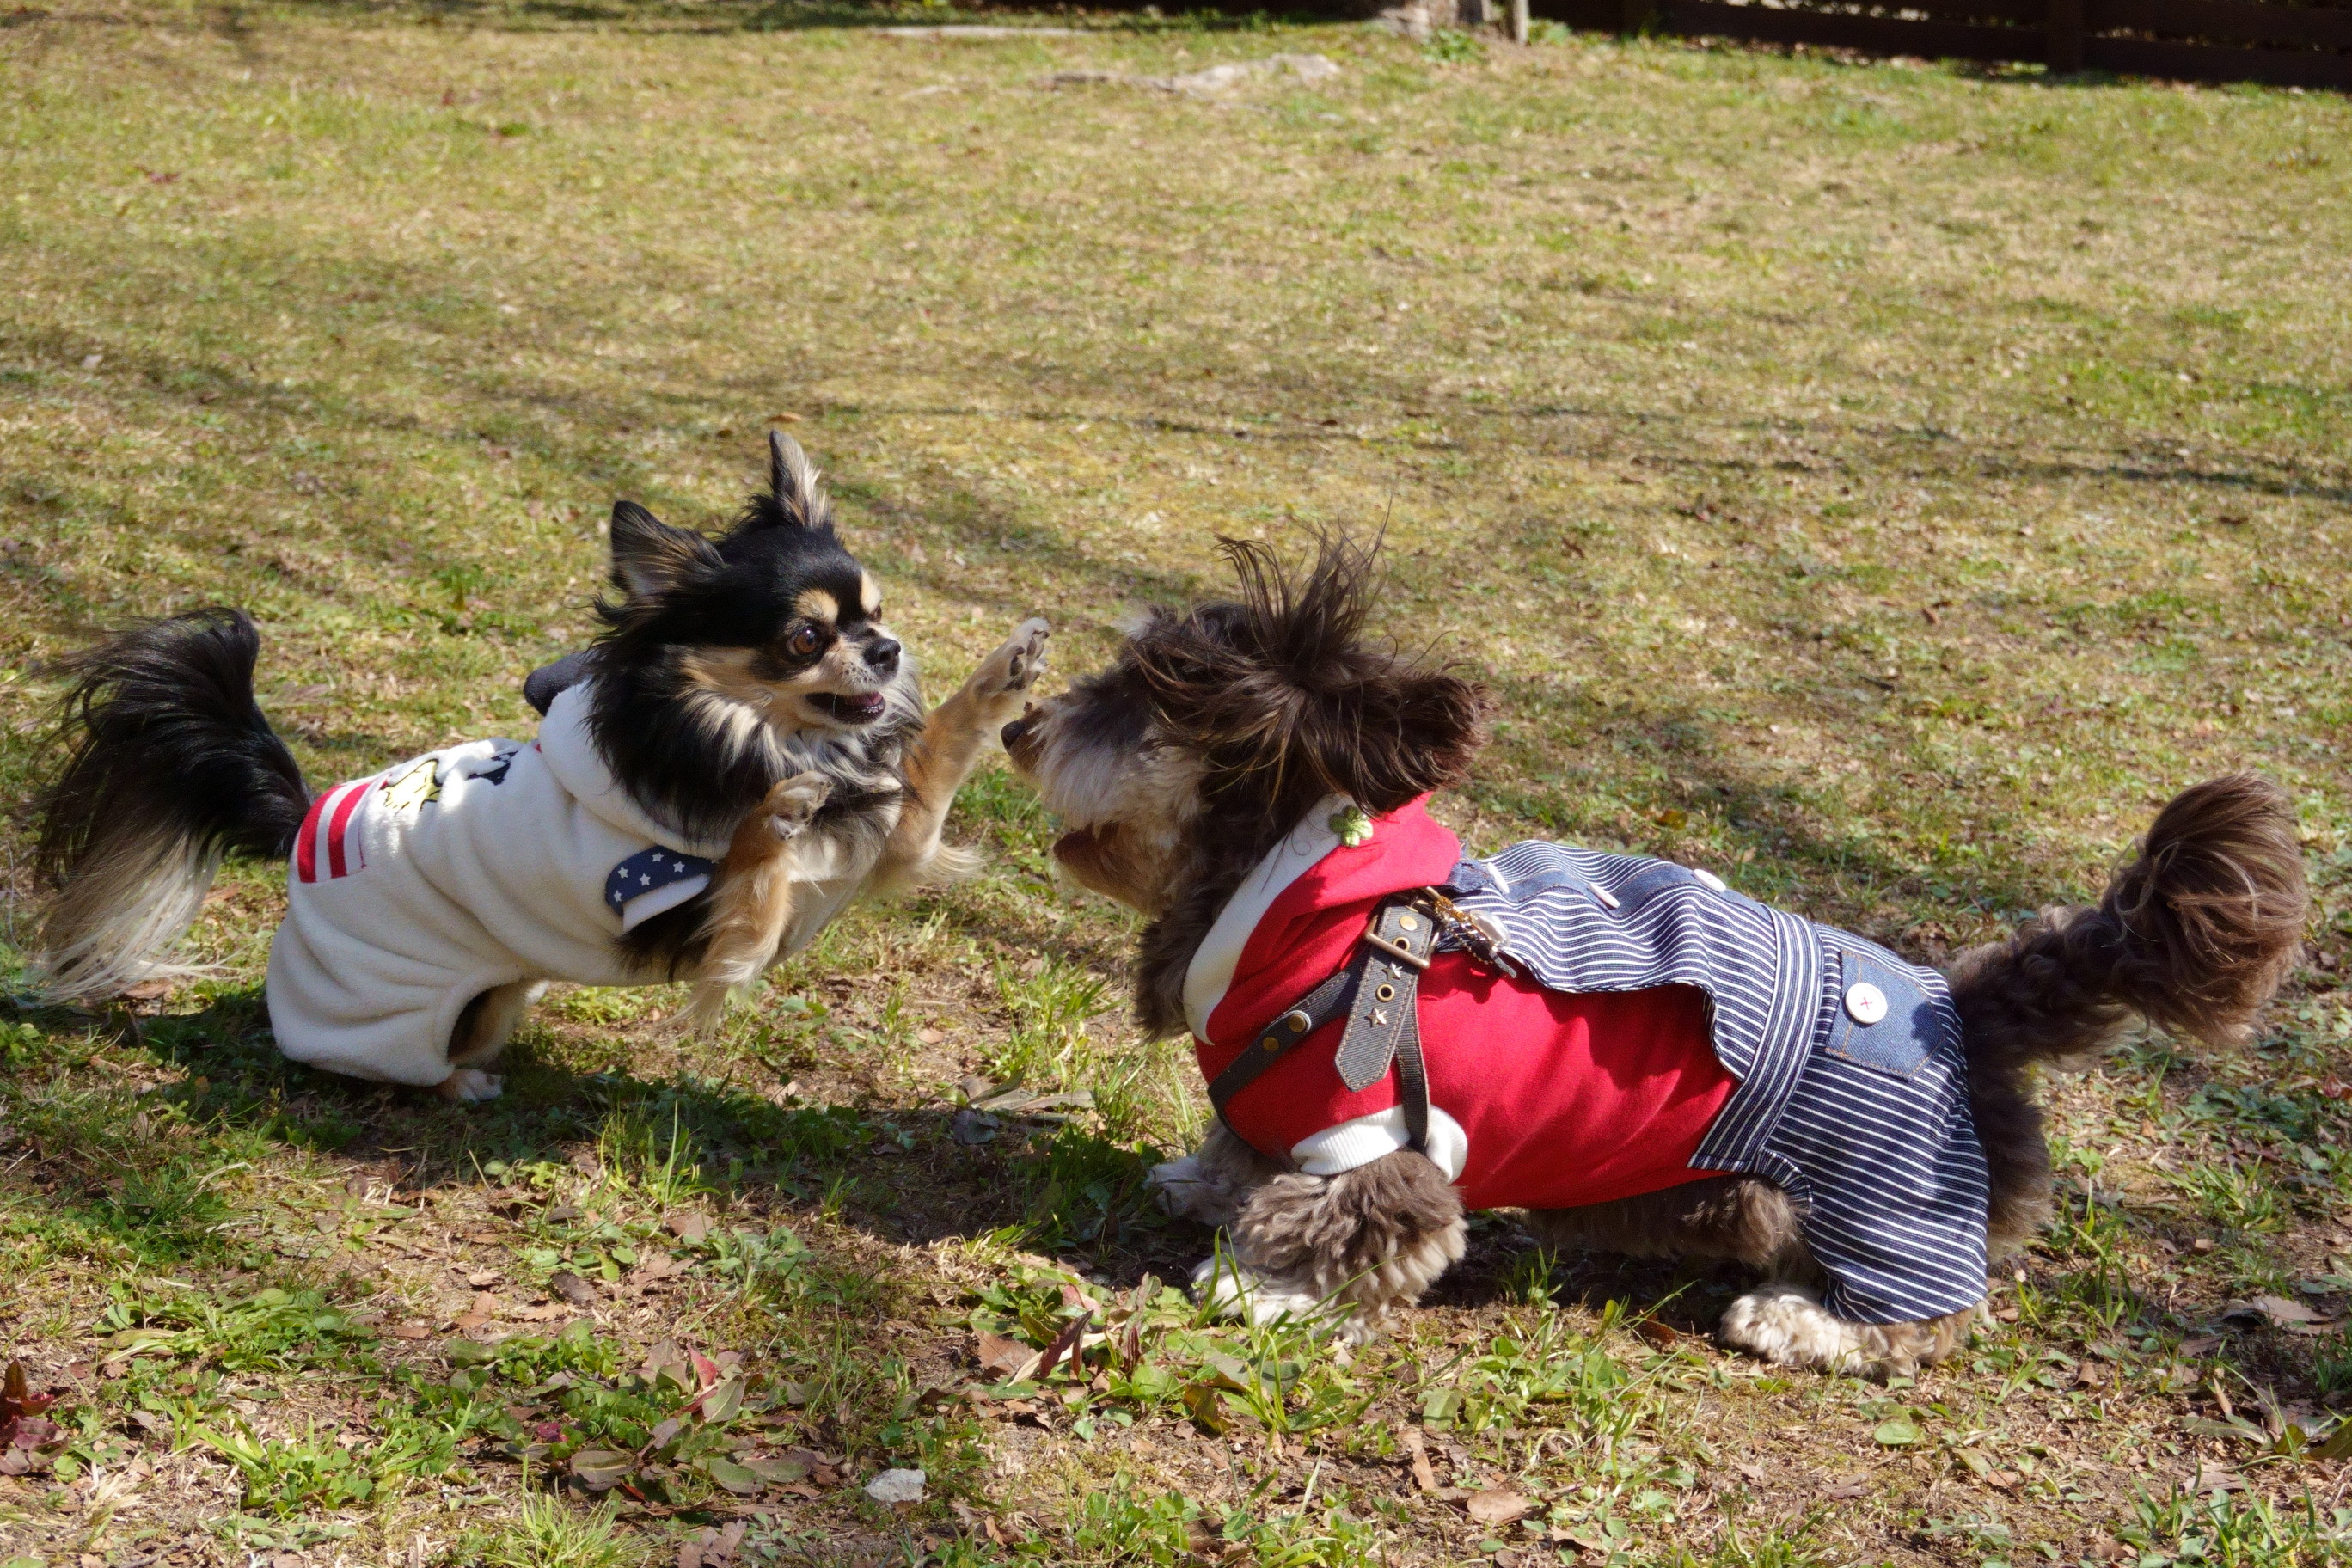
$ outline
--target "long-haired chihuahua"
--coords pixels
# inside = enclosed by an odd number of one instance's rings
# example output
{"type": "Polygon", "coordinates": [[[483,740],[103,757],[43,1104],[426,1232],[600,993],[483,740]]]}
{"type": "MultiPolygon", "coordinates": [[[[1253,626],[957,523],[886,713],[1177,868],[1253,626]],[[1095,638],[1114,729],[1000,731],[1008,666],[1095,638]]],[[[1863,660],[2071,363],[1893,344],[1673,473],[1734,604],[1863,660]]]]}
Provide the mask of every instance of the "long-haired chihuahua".
{"type": "Polygon", "coordinates": [[[1047,625],[1027,620],[947,700],[925,713],[911,658],[883,624],[880,589],[839,540],[819,476],[793,441],[772,437],[769,482],[720,537],[667,525],[628,500],[614,509],[604,630],[530,743],[489,740],[447,748],[314,795],[253,697],[258,634],[240,611],[206,608],[135,626],[69,660],[61,717],[64,762],[42,795],[37,865],[58,887],[42,924],[38,967],[51,996],[98,999],[175,969],[168,955],[194,919],[226,852],[290,861],[288,911],[270,949],[268,998],[276,1039],[288,1057],[361,1078],[435,1088],[452,1100],[485,1100],[501,1087],[487,1068],[551,980],[614,986],[692,979],[694,1024],[715,1022],[730,994],[808,942],[855,896],[913,884],[954,864],[940,830],[953,795],[1043,667],[1047,625]]]}

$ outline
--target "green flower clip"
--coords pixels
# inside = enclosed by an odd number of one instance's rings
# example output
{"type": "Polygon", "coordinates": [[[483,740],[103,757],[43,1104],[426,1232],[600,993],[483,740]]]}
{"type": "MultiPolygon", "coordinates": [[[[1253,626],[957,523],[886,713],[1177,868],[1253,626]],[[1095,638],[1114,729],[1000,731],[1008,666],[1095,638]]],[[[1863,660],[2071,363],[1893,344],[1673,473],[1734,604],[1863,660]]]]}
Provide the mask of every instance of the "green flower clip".
{"type": "Polygon", "coordinates": [[[1360,847],[1373,837],[1372,822],[1360,807],[1350,805],[1334,813],[1328,819],[1328,826],[1344,846],[1351,848],[1360,847]]]}

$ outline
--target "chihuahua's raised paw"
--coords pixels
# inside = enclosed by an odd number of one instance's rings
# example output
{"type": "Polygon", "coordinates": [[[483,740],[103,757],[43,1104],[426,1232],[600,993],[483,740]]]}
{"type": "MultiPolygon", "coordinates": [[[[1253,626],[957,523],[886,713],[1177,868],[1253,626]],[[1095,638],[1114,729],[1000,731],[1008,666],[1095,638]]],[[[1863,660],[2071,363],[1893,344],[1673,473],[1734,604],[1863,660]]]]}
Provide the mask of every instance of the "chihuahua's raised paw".
{"type": "Polygon", "coordinates": [[[772,786],[758,811],[776,838],[788,841],[806,833],[817,812],[831,795],[832,781],[824,774],[810,770],[787,778],[772,786]]]}
{"type": "Polygon", "coordinates": [[[1004,718],[1012,718],[1018,710],[1011,705],[1029,690],[1046,664],[1046,646],[1052,631],[1049,623],[1040,616],[1024,620],[1007,641],[991,653],[975,671],[969,683],[970,689],[982,698],[995,700],[1004,707],[1004,718]]]}

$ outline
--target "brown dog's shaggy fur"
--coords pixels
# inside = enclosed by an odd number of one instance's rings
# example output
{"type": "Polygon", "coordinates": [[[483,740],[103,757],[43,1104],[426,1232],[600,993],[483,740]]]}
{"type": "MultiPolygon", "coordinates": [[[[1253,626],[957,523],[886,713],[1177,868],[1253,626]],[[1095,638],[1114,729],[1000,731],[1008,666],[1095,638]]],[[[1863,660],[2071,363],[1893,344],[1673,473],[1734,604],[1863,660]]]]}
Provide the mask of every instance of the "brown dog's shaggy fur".
{"type": "MultiPolygon", "coordinates": [[[[1155,1037],[1183,1031],[1182,985],[1193,954],[1244,878],[1319,799],[1343,794],[1375,816],[1463,781],[1484,739],[1492,703],[1482,687],[1366,636],[1372,602],[1370,552],[1330,539],[1303,582],[1287,577],[1263,545],[1226,542],[1242,586],[1237,600],[1155,615],[1133,633],[1114,664],[1006,728],[1007,751],[1071,829],[1054,852],[1074,879],[1150,916],[1139,952],[1137,1016],[1155,1037]]],[[[1995,1258],[2028,1237],[2047,1208],[2050,1165],[2030,1084],[2032,1066],[2098,1051],[2134,1016],[2218,1043],[2241,1039],[2295,957],[2307,902],[2291,805],[2277,785],[2242,773],[2196,784],[2168,805],[2095,906],[2049,910],[2008,939],[1961,954],[1948,975],[1966,1038],[1972,1111],[1991,1173],[1989,1247],[1995,1258]]],[[[1203,1266],[1202,1286],[1235,1310],[1348,1310],[1353,1334],[1372,1331],[1461,1254],[1460,1203],[1434,1164],[1406,1151],[1334,1177],[1308,1177],[1253,1152],[1219,1125],[1197,1152],[1157,1173],[1171,1208],[1229,1228],[1232,1255],[1203,1266]]],[[[1819,1306],[1821,1278],[1787,1193],[1759,1178],[1730,1175],[1587,1208],[1529,1215],[1530,1228],[1556,1247],[1737,1259],[1768,1281],[1726,1313],[1725,1338],[1774,1360],[1888,1375],[1939,1360],[1963,1339],[1970,1311],[1919,1323],[1864,1326],[1832,1318],[1819,1306]]]]}

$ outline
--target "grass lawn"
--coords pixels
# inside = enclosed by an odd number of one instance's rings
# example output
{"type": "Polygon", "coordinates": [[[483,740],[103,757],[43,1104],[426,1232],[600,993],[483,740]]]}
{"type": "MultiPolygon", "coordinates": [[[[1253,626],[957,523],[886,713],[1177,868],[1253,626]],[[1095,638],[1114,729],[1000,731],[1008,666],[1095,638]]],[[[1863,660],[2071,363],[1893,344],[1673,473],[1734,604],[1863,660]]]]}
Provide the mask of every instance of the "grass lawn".
{"type": "MultiPolygon", "coordinates": [[[[1025,614],[1051,616],[1064,671],[1101,660],[1132,607],[1217,589],[1212,536],[1386,527],[1391,630],[1483,672],[1506,716],[1476,784],[1440,807],[1478,853],[1533,834],[1670,856],[1931,959],[2096,880],[2166,795],[2242,762],[2298,790],[2321,903],[2310,963],[2242,1055],[2140,1037],[2084,1076],[2052,1079],[2063,1211],[1963,1354],[1911,1386],[1772,1372],[1708,1342],[1736,1273],[1538,1256],[1501,1215],[1401,1336],[1343,1364],[1297,1334],[1206,1326],[1171,1289],[1210,1237],[1155,1215],[1140,1173],[1202,1124],[1189,1058],[1122,1022],[1129,920],[1051,882],[1048,822],[1002,770],[975,780],[951,831],[988,853],[977,881],[845,919],[709,1042],[676,1037],[674,992],[564,992],[520,1038],[506,1100],[466,1110],[291,1068],[270,1047],[259,988],[279,876],[232,867],[192,941],[218,973],[100,1016],[9,1001],[0,1017],[0,1353],[61,1394],[62,1456],[0,1484],[0,1564],[856,1563],[2311,1564],[2352,1560],[2352,1472],[2313,1452],[2352,1400],[2352,783],[2344,749],[2352,710],[2352,110],[2338,97],[1990,75],[1596,39],[1422,46],[1365,29],[1140,22],[989,43],[884,37],[845,11],[751,4],[228,6],[49,0],[0,19],[0,790],[20,803],[35,770],[45,660],[120,616],[227,600],[264,622],[263,701],[320,785],[456,739],[530,732],[521,674],[584,638],[613,500],[707,523],[732,506],[780,421],[832,472],[849,533],[941,692],[1025,614]],[[1328,54],[1341,71],[1190,97],[1126,81],[1283,52],[1328,54]],[[1083,1312],[1112,1336],[1042,1376],[1020,1364],[1083,1312]],[[886,1468],[923,1469],[923,1501],[878,1503],[863,1489],[886,1468]]],[[[17,937],[26,933],[21,816],[5,833],[17,937]]]]}

